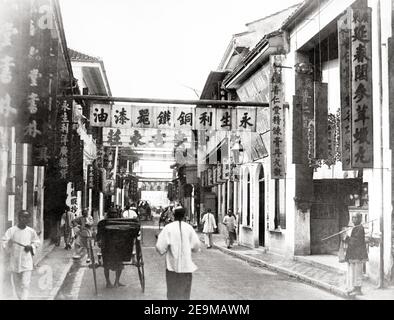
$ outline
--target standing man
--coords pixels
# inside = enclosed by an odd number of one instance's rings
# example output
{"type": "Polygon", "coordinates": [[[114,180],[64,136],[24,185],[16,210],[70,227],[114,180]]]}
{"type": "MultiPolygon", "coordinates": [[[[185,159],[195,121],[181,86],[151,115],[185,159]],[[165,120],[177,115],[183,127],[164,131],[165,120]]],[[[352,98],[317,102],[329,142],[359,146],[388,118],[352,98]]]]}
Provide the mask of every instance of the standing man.
{"type": "Polygon", "coordinates": [[[205,235],[205,242],[207,245],[207,249],[212,248],[212,235],[215,230],[217,227],[214,215],[212,213],[210,208],[206,210],[208,211],[207,212],[203,217],[201,222],[204,224],[203,231],[205,235]]]}
{"type": "Polygon", "coordinates": [[[66,251],[72,248],[71,245],[73,241],[73,229],[72,222],[74,219],[74,215],[71,211],[69,206],[65,205],[65,209],[61,219],[61,228],[63,232],[65,247],[66,251]]]}
{"type": "Polygon", "coordinates": [[[237,222],[235,217],[231,209],[229,209],[227,214],[224,218],[223,223],[226,227],[227,230],[226,239],[227,248],[230,249],[233,245],[233,244],[236,239],[236,234],[237,222]]]}
{"type": "Polygon", "coordinates": [[[348,264],[347,282],[348,290],[348,295],[362,295],[361,286],[362,288],[363,268],[363,264],[368,261],[368,255],[366,247],[365,234],[364,228],[362,224],[362,216],[359,212],[352,217],[352,221],[355,227],[352,229],[350,237],[346,236],[344,240],[348,246],[346,251],[345,260],[348,264]]]}
{"type": "Polygon", "coordinates": [[[93,218],[88,215],[87,209],[83,209],[81,216],[73,220],[72,223],[77,231],[76,230],[76,234],[77,238],[75,242],[75,253],[72,259],[80,259],[84,250],[86,249],[88,257],[86,263],[90,263],[89,250],[89,244],[88,242],[92,236],[92,231],[91,231],[93,224],[93,218]]]}
{"type": "Polygon", "coordinates": [[[27,226],[30,220],[30,215],[28,211],[23,210],[18,213],[18,224],[8,229],[5,234],[2,240],[4,249],[8,251],[10,255],[10,270],[12,273],[12,279],[18,299],[25,300],[28,298],[31,276],[31,272],[33,271],[33,256],[40,244],[40,240],[35,230],[27,226]]]}
{"type": "Polygon", "coordinates": [[[183,221],[185,214],[185,209],[181,207],[175,208],[174,215],[175,221],[165,226],[159,235],[156,245],[156,250],[162,255],[166,254],[166,269],[167,299],[170,300],[190,300],[191,287],[192,283],[192,274],[197,268],[192,259],[192,252],[196,252],[200,250],[200,242],[198,237],[192,226],[183,221]]]}

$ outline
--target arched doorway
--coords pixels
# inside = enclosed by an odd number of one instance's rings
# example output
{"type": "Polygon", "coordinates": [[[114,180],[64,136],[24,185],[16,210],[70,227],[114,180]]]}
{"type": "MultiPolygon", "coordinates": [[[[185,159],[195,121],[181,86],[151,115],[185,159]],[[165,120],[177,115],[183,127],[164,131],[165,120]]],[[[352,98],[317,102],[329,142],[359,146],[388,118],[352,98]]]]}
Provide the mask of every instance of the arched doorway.
{"type": "Polygon", "coordinates": [[[259,195],[258,193],[259,199],[259,246],[265,246],[265,188],[264,171],[263,166],[260,166],[259,173],[258,186],[259,184],[259,195]]]}

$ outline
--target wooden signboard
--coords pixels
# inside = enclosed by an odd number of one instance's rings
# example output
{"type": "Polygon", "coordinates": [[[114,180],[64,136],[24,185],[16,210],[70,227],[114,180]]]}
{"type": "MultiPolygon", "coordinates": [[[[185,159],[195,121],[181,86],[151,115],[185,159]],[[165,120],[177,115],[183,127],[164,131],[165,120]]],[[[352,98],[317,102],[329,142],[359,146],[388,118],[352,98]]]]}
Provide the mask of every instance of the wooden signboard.
{"type": "Polygon", "coordinates": [[[327,159],[327,151],[328,141],[327,137],[328,121],[328,83],[314,82],[315,115],[315,132],[314,141],[315,145],[314,150],[314,158],[319,159],[327,159]]]}
{"type": "Polygon", "coordinates": [[[338,20],[338,41],[340,76],[340,89],[341,111],[341,148],[342,170],[351,170],[352,168],[351,158],[352,132],[351,128],[352,124],[351,99],[352,95],[351,88],[351,47],[350,45],[351,41],[351,35],[350,28],[352,19],[350,9],[338,20]]]}
{"type": "Polygon", "coordinates": [[[352,76],[352,144],[351,148],[352,160],[352,168],[373,168],[373,114],[372,69],[372,52],[371,29],[371,8],[364,8],[362,9],[351,9],[351,15],[352,19],[351,32],[352,76]]]}
{"type": "Polygon", "coordinates": [[[272,56],[273,72],[271,79],[270,96],[271,131],[271,179],[284,179],[286,174],[285,153],[285,129],[284,106],[284,90],[283,86],[280,66],[281,62],[280,56],[272,56]]]}

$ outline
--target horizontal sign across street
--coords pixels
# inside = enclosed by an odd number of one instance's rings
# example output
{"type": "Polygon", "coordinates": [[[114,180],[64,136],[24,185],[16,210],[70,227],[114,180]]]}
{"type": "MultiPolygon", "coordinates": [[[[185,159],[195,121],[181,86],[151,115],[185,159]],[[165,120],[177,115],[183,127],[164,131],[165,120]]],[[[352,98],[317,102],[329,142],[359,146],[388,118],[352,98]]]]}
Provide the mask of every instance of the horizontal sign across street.
{"type": "Polygon", "coordinates": [[[124,105],[92,104],[90,111],[90,124],[94,127],[108,127],[125,129],[134,128],[178,129],[208,130],[214,130],[231,131],[231,130],[256,132],[256,107],[248,107],[232,109],[206,108],[200,108],[179,106],[175,107],[167,106],[146,106],[124,105]]]}
{"type": "Polygon", "coordinates": [[[168,148],[172,150],[175,144],[186,148],[190,148],[191,142],[191,134],[186,134],[186,132],[182,130],[176,131],[177,130],[170,131],[159,129],[150,129],[130,128],[126,129],[120,128],[103,128],[103,145],[107,147],[114,147],[118,146],[125,147],[130,147],[134,149],[156,148],[168,148]]]}

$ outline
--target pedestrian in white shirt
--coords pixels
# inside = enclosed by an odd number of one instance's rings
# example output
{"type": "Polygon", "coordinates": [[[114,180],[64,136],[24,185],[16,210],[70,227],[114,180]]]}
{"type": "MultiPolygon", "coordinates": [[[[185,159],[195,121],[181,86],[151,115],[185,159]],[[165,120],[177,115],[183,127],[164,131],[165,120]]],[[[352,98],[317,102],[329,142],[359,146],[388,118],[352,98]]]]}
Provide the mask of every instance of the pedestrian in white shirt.
{"type": "Polygon", "coordinates": [[[21,300],[25,300],[28,298],[31,276],[33,269],[33,256],[40,244],[40,240],[35,230],[27,226],[30,220],[30,215],[28,211],[23,210],[18,213],[18,224],[8,229],[2,239],[3,248],[9,253],[10,261],[9,267],[12,274],[13,283],[17,297],[21,300]]]}
{"type": "Polygon", "coordinates": [[[198,252],[200,249],[200,241],[195,231],[192,226],[183,221],[185,214],[185,209],[180,207],[175,209],[174,215],[175,221],[165,226],[159,235],[156,245],[157,251],[162,255],[166,254],[166,269],[167,299],[170,300],[190,300],[191,287],[192,283],[192,274],[197,268],[192,259],[192,252],[198,252]]]}
{"type": "Polygon", "coordinates": [[[211,209],[207,209],[207,212],[203,217],[201,222],[205,225],[203,227],[203,232],[205,235],[205,242],[207,246],[208,249],[213,247],[212,246],[213,242],[212,241],[212,235],[215,230],[217,227],[214,215],[212,214],[211,209]]]}

